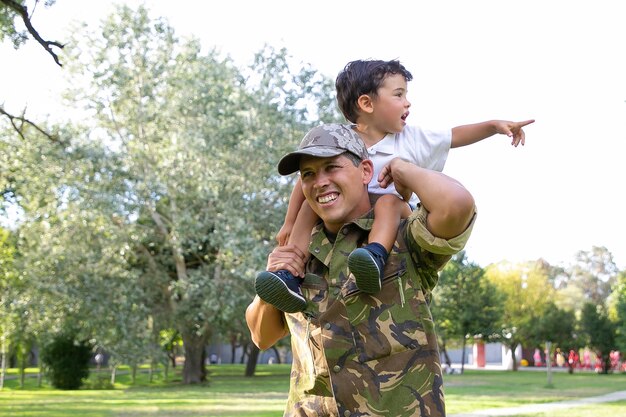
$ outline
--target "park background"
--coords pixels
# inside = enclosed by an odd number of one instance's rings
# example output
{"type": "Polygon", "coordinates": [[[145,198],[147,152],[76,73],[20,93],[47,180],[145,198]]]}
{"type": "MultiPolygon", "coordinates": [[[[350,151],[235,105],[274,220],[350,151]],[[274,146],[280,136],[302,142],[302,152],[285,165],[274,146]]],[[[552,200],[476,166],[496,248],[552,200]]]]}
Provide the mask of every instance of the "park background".
{"type": "MultiPolygon", "coordinates": [[[[532,353],[547,348],[583,353],[586,347],[603,360],[599,372],[620,372],[608,354],[624,349],[626,305],[620,188],[623,171],[624,80],[623,31],[614,2],[405,2],[384,9],[376,2],[319,2],[309,8],[293,2],[233,2],[213,7],[203,2],[122,2],[99,2],[86,9],[83,2],[59,0],[49,8],[40,3],[32,21],[44,39],[65,43],[63,50],[53,47],[62,67],[32,38],[15,50],[7,37],[2,43],[1,94],[0,188],[3,192],[1,272],[2,369],[11,364],[25,375],[29,366],[40,367],[40,350],[67,339],[89,350],[92,366],[96,352],[104,353],[112,387],[119,369],[146,370],[185,385],[205,382],[212,352],[240,349],[238,360],[248,361],[247,374],[254,374],[258,351],[251,345],[242,313],[253,295],[252,286],[282,221],[293,178],[278,178],[274,164],[318,121],[342,120],[334,104],[333,77],[352,58],[400,59],[414,74],[408,95],[413,104],[409,122],[426,126],[451,126],[494,118],[537,119],[527,130],[527,144],[522,148],[511,148],[506,137],[495,137],[468,148],[452,151],[444,172],[461,180],[475,196],[481,216],[469,246],[444,269],[432,302],[444,353],[478,341],[503,344],[511,356],[510,366],[535,365],[532,353]]],[[[285,341],[275,351],[282,362],[290,356],[285,341]]]]}

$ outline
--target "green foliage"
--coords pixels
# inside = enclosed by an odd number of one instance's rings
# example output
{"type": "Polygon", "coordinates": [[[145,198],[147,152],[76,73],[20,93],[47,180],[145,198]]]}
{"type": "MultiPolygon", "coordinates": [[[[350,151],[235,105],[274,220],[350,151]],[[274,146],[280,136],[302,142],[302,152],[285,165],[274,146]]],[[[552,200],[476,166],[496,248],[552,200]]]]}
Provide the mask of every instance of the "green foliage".
{"type": "Polygon", "coordinates": [[[545,263],[541,261],[518,264],[514,264],[506,262],[490,265],[486,270],[486,275],[504,296],[504,306],[499,337],[496,340],[501,342],[510,349],[513,356],[514,369],[517,369],[517,363],[514,354],[515,348],[519,345],[526,342],[533,342],[536,329],[555,291],[549,279],[549,269],[545,263]]]}
{"type": "MultiPolygon", "coordinates": [[[[15,237],[10,231],[0,228],[0,317],[4,317],[8,312],[12,299],[12,290],[17,283],[18,274],[15,265],[16,252],[15,237]]],[[[5,324],[0,322],[0,329],[4,330],[5,324]]]]}
{"type": "Polygon", "coordinates": [[[616,339],[620,352],[626,352],[626,272],[622,271],[618,278],[618,284],[616,285],[613,293],[613,297],[615,301],[615,321],[617,324],[616,339]]]}
{"type": "Polygon", "coordinates": [[[615,324],[609,318],[604,308],[591,303],[586,303],[583,307],[580,320],[581,324],[582,333],[586,340],[586,345],[593,349],[597,355],[601,356],[603,363],[603,373],[607,373],[611,367],[609,353],[616,348],[615,333],[616,333],[615,324]]]}
{"type": "Polygon", "coordinates": [[[561,295],[567,295],[571,298],[569,301],[570,306],[576,311],[581,311],[584,304],[590,302],[599,306],[605,306],[613,288],[617,281],[617,275],[619,271],[613,260],[612,254],[604,247],[593,246],[590,251],[580,251],[576,254],[574,263],[566,269],[567,276],[565,281],[560,289],[561,295]]]}
{"type": "Polygon", "coordinates": [[[552,302],[549,302],[542,316],[540,317],[531,333],[533,338],[527,341],[535,346],[541,346],[544,342],[549,341],[553,343],[555,348],[558,347],[565,351],[572,349],[578,349],[582,347],[580,340],[577,340],[577,336],[575,332],[576,322],[576,318],[574,312],[561,309],[552,302]]]}
{"type": "Polygon", "coordinates": [[[441,272],[438,285],[435,289],[433,295],[433,314],[443,337],[462,339],[475,336],[487,338],[497,331],[502,309],[502,297],[497,291],[496,287],[485,278],[483,269],[467,259],[464,251],[454,256],[441,272]]]}
{"type": "Polygon", "coordinates": [[[95,343],[112,354],[112,364],[162,360],[159,333],[164,329],[174,329],[182,336],[188,358],[201,365],[202,350],[190,348],[204,345],[213,332],[248,335],[243,313],[253,294],[253,279],[274,244],[273,237],[282,223],[293,179],[280,177],[274,168],[280,156],[295,147],[317,117],[334,115],[332,82],[307,66],[295,67],[284,50],[276,51],[268,47],[258,53],[252,67],[244,72],[214,51],[203,52],[198,39],[180,40],[164,19],[151,19],[147,9],[120,7],[103,22],[100,32],[77,31],[67,50],[67,67],[75,88],[66,93],[73,109],[84,109],[81,122],[65,123],[53,128],[60,140],[54,143],[27,125],[21,137],[7,126],[0,139],[0,185],[4,199],[23,213],[17,235],[21,259],[18,266],[28,297],[41,302],[26,303],[27,331],[43,338],[71,322],[81,337],[95,335],[95,343]]]}
{"type": "Polygon", "coordinates": [[[76,341],[74,336],[67,334],[59,334],[50,343],[44,346],[41,352],[42,361],[45,365],[47,374],[53,386],[60,389],[70,390],[79,388],[82,384],[83,379],[88,377],[89,373],[89,362],[91,355],[91,348],[86,342],[76,341]]]}
{"type": "MultiPolygon", "coordinates": [[[[17,50],[28,38],[28,32],[25,30],[20,30],[16,27],[15,20],[22,21],[22,18],[13,7],[8,5],[4,2],[0,2],[0,42],[9,39],[17,50]]],[[[13,3],[20,7],[25,6],[27,11],[30,6],[32,10],[28,12],[29,18],[30,20],[33,14],[32,12],[40,1],[41,0],[36,0],[29,5],[26,0],[13,0],[9,3],[13,3]]],[[[45,7],[48,7],[54,4],[57,0],[46,0],[43,2],[45,7]]]]}
{"type": "MultiPolygon", "coordinates": [[[[20,47],[28,38],[27,32],[18,30],[15,25],[15,19],[21,19],[21,17],[10,7],[4,4],[0,4],[0,41],[3,41],[8,38],[16,49],[20,47]]],[[[24,0],[16,0],[16,3],[20,4],[24,3],[24,0]]]]}

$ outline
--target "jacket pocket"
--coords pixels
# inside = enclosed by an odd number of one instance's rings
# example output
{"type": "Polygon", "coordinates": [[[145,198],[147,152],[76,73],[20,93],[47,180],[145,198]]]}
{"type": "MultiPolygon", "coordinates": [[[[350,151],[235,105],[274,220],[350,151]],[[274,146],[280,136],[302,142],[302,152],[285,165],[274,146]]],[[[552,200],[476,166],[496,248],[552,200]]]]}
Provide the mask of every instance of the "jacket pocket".
{"type": "Polygon", "coordinates": [[[349,319],[352,327],[354,345],[358,362],[365,362],[375,359],[382,358],[411,349],[421,349],[429,345],[429,338],[427,333],[432,330],[428,324],[430,317],[430,313],[421,289],[415,289],[413,281],[408,280],[408,275],[405,270],[384,278],[382,290],[378,294],[368,295],[360,293],[345,300],[349,319]]]}

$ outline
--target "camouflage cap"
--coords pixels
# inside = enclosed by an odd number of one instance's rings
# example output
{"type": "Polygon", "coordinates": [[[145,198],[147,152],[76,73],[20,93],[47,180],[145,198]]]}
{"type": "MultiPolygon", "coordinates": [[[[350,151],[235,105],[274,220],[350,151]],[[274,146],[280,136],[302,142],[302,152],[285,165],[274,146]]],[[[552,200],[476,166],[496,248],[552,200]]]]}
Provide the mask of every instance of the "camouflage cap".
{"type": "Polygon", "coordinates": [[[321,157],[331,157],[339,155],[347,151],[352,153],[362,159],[370,159],[366,146],[356,131],[349,124],[323,124],[312,129],[305,135],[297,150],[282,157],[278,164],[278,172],[282,175],[287,175],[299,170],[300,156],[307,155],[321,157]]]}

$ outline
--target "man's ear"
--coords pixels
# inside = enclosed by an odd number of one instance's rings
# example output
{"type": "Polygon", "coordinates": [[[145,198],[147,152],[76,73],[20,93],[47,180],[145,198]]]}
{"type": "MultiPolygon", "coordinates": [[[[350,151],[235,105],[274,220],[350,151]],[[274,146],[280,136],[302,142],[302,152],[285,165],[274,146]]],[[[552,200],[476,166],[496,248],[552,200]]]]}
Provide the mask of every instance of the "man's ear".
{"type": "Polygon", "coordinates": [[[361,161],[362,172],[363,174],[363,179],[362,177],[363,184],[369,184],[372,178],[374,173],[374,169],[372,161],[368,159],[361,161]]]}
{"type": "Polygon", "coordinates": [[[373,102],[372,98],[368,95],[366,94],[362,94],[357,100],[357,102],[359,110],[365,113],[372,113],[373,111],[373,102]]]}

